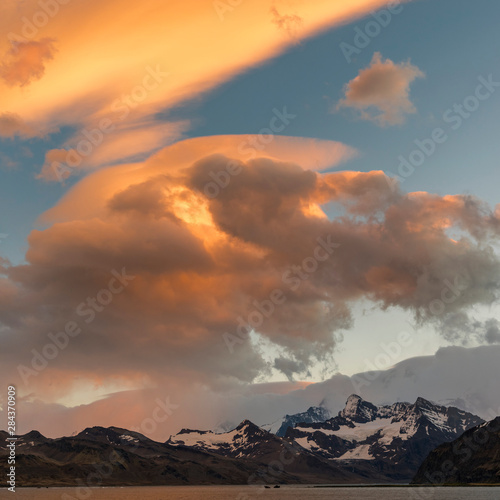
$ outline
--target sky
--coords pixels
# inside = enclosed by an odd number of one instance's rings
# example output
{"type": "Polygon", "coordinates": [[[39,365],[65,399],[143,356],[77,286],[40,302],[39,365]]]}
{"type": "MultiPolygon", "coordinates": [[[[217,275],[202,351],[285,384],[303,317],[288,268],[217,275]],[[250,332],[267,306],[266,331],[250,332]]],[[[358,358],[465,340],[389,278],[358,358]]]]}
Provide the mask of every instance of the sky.
{"type": "MultiPolygon", "coordinates": [[[[68,433],[95,424],[140,426],[157,399],[177,401],[176,416],[147,434],[165,436],[189,417],[197,396],[207,416],[191,423],[209,428],[223,419],[214,401],[248,401],[223,405],[231,423],[251,409],[257,393],[268,398],[255,417],[261,424],[303,404],[320,404],[340,378],[372,370],[388,370],[407,359],[431,359],[456,346],[474,353],[500,345],[498,316],[500,205],[498,182],[500,87],[497,23],[500,5],[492,0],[417,0],[401,2],[320,0],[190,1],[178,2],[107,0],[91,7],[81,0],[43,2],[6,0],[0,8],[0,356],[0,380],[16,385],[24,404],[25,424],[55,435],[64,417],[68,433]],[[272,412],[263,410],[273,396],[272,412]]],[[[435,397],[477,401],[461,384],[435,397]]],[[[404,384],[390,396],[408,399],[414,395],[404,384]]],[[[366,393],[381,400],[380,390],[366,393]]]]}

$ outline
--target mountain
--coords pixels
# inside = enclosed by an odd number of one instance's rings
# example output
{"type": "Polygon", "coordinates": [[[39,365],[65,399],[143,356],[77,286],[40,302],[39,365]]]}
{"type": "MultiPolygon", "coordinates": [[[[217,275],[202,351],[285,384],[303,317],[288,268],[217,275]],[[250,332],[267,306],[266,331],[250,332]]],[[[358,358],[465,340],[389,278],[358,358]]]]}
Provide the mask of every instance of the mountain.
{"type": "Polygon", "coordinates": [[[493,420],[470,429],[454,441],[442,444],[432,451],[423,462],[412,482],[414,484],[500,484],[500,416],[493,420]]]}
{"type": "Polygon", "coordinates": [[[267,470],[270,464],[274,463],[289,474],[293,474],[303,482],[337,482],[342,483],[349,482],[356,483],[361,481],[360,475],[341,463],[333,463],[320,457],[291,440],[277,436],[257,426],[246,419],[232,431],[224,433],[215,433],[211,431],[204,431],[184,429],[170,438],[165,444],[182,449],[188,448],[242,460],[250,460],[260,464],[260,470],[267,470]]]}
{"type": "MultiPolygon", "coordinates": [[[[226,484],[250,484],[353,483],[360,482],[360,476],[341,464],[331,463],[293,443],[271,434],[248,421],[244,421],[234,430],[221,436],[208,432],[184,430],[166,443],[156,442],[141,434],[116,427],[105,428],[97,427],[88,428],[74,436],[55,439],[47,438],[35,431],[17,437],[16,460],[18,486],[85,486],[92,477],[90,486],[112,486],[226,484]]],[[[7,463],[6,432],[0,432],[0,474],[7,475],[7,463]]]]}
{"type": "Polygon", "coordinates": [[[292,428],[299,423],[310,423],[323,422],[333,416],[328,409],[321,406],[311,406],[307,411],[286,416],[270,424],[263,425],[262,428],[277,435],[277,436],[284,437],[289,427],[292,428]]]}
{"type": "MultiPolygon", "coordinates": [[[[18,437],[16,449],[16,466],[18,473],[18,486],[66,486],[87,485],[86,481],[93,477],[91,486],[131,485],[236,484],[245,483],[255,469],[255,465],[191,449],[178,449],[151,440],[141,434],[114,427],[108,428],[94,427],[87,429],[75,436],[49,439],[34,431],[18,437]]],[[[6,448],[3,439],[0,443],[0,472],[3,476],[7,471],[6,448]]]]}
{"type": "Polygon", "coordinates": [[[182,446],[194,448],[208,452],[213,452],[225,456],[236,458],[253,458],[265,456],[268,450],[277,447],[281,449],[283,446],[283,441],[272,434],[264,430],[247,420],[245,420],[232,431],[224,433],[215,433],[211,431],[204,431],[184,429],[174,436],[170,437],[166,444],[177,447],[182,446]]]}
{"type": "MultiPolygon", "coordinates": [[[[453,441],[465,431],[483,422],[479,417],[453,407],[443,407],[419,397],[414,404],[400,402],[384,406],[377,406],[352,394],[339,414],[322,422],[300,422],[302,418],[319,419],[322,413],[314,408],[302,413],[285,417],[282,422],[294,423],[295,427],[287,427],[285,437],[275,435],[246,420],[230,431],[221,433],[184,429],[163,443],[155,441],[139,433],[116,427],[90,427],[74,436],[50,439],[35,431],[19,436],[16,445],[19,486],[69,486],[85,484],[92,476],[93,486],[229,484],[377,483],[410,481],[429,452],[441,444],[453,441]]],[[[0,432],[0,475],[7,472],[6,432],[0,432]]],[[[498,456],[481,454],[479,464],[488,469],[491,460],[498,465],[498,456]]],[[[498,443],[498,434],[489,444],[498,443]]]]}
{"type": "Polygon", "coordinates": [[[392,405],[378,406],[364,400],[357,395],[351,395],[338,415],[322,423],[302,423],[293,428],[288,429],[286,437],[318,456],[333,461],[352,464],[354,469],[362,465],[371,469],[373,478],[383,476],[386,481],[410,481],[429,452],[441,443],[452,441],[468,429],[483,422],[479,417],[456,408],[437,405],[419,397],[414,404],[399,402],[392,405]]]}

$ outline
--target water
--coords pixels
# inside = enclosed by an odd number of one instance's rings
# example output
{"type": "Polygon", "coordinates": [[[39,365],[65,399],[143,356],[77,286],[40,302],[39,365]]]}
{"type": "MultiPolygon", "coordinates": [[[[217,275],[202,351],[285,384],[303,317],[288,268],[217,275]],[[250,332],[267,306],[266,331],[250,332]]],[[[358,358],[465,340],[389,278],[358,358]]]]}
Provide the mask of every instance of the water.
{"type": "Polygon", "coordinates": [[[500,500],[500,487],[476,487],[419,488],[391,487],[316,488],[309,486],[283,486],[278,489],[267,489],[245,486],[186,486],[182,487],[137,487],[115,488],[94,488],[80,491],[76,488],[17,488],[14,496],[5,489],[0,489],[0,498],[22,500],[34,499],[47,500],[166,500],[172,499],[179,500],[300,500],[318,499],[349,500],[367,499],[372,500],[500,500]]]}

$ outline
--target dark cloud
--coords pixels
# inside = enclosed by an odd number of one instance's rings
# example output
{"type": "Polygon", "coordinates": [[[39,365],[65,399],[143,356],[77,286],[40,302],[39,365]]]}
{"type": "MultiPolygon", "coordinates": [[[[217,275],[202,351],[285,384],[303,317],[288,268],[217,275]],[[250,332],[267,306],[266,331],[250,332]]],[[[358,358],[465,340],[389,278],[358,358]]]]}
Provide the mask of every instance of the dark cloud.
{"type": "Polygon", "coordinates": [[[449,341],[455,344],[461,344],[464,346],[470,346],[478,343],[487,345],[500,344],[500,322],[495,318],[491,318],[487,320],[483,321],[475,319],[465,312],[461,311],[446,315],[442,320],[440,325],[443,336],[449,341]]]}
{"type": "Polygon", "coordinates": [[[491,318],[485,322],[485,330],[484,337],[485,341],[489,344],[500,344],[500,329],[499,327],[500,323],[496,318],[491,318]]]}

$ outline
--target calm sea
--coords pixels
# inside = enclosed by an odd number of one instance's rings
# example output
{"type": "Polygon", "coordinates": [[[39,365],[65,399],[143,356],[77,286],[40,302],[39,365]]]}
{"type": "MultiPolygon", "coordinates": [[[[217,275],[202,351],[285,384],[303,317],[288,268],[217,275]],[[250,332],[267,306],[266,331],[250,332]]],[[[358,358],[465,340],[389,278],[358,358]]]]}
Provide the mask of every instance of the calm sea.
{"type": "Polygon", "coordinates": [[[57,499],[66,500],[116,500],[120,499],[131,500],[242,500],[289,500],[329,499],[340,500],[356,500],[360,499],[381,500],[500,500],[500,487],[438,488],[427,488],[423,489],[394,487],[337,488],[316,488],[309,486],[293,486],[276,489],[266,489],[244,486],[220,486],[197,487],[184,486],[186,487],[156,487],[94,488],[84,491],[79,491],[75,488],[56,488],[52,489],[40,488],[17,489],[15,495],[4,489],[0,489],[0,498],[53,500],[57,499]]]}

